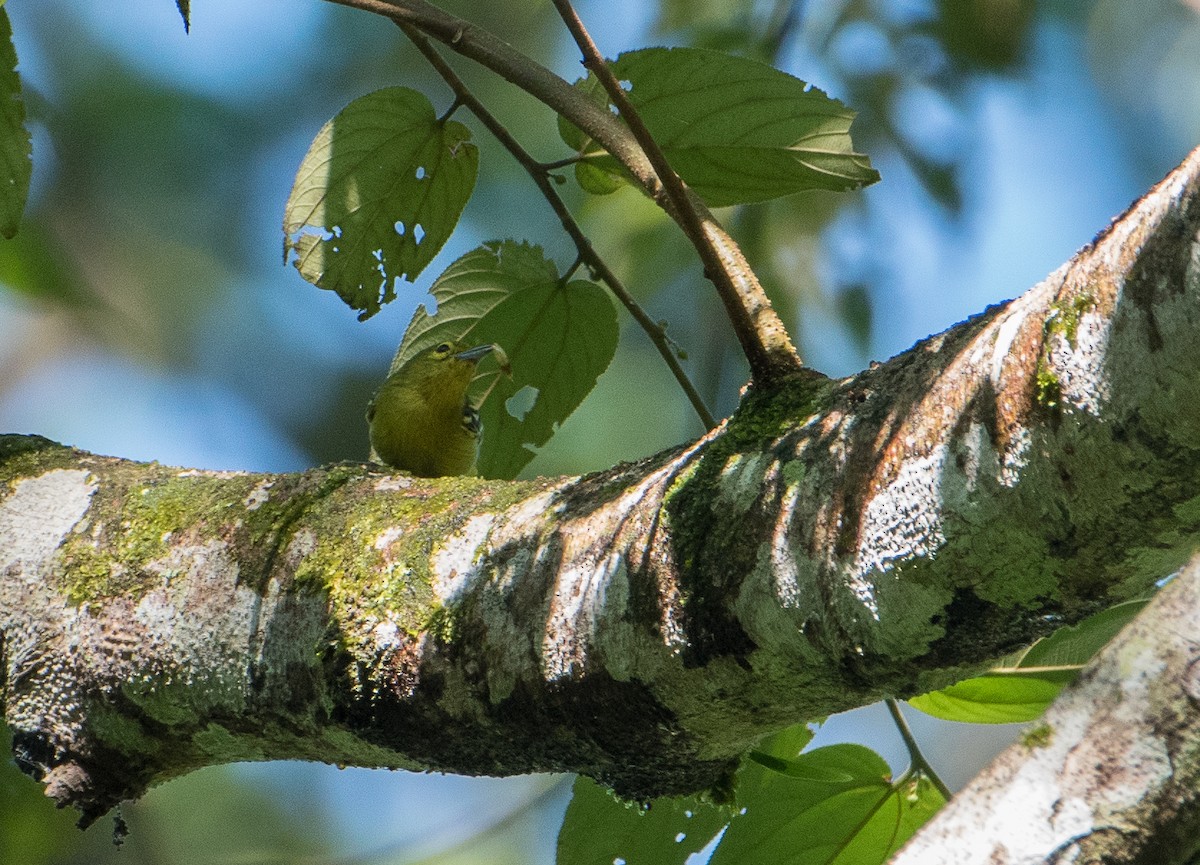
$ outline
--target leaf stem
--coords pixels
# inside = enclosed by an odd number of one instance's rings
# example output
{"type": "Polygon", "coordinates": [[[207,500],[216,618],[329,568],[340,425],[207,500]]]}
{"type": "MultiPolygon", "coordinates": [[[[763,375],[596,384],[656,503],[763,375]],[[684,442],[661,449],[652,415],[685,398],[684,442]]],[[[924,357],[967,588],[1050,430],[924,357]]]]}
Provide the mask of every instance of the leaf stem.
{"type": "Polygon", "coordinates": [[[558,217],[563,228],[575,245],[578,258],[572,270],[582,261],[590,268],[626,308],[657,349],[706,429],[715,428],[716,420],[681,366],[663,327],[649,316],[593,247],[557,191],[547,171],[521,145],[506,128],[474,95],[420,30],[412,24],[396,21],[399,27],[454,92],[456,101],[467,107],[527,172],[558,217]]]}
{"type": "Polygon", "coordinates": [[[903,715],[897,699],[887,697],[884,701],[908,751],[912,768],[925,775],[947,801],[952,797],[952,793],[924,756],[906,720],[903,715]]]}

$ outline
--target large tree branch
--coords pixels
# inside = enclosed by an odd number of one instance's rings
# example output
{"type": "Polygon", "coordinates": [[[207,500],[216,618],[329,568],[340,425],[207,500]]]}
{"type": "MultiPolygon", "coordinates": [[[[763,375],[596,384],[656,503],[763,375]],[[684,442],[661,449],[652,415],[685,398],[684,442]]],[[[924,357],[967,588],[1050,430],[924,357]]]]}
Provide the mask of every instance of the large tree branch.
{"type": "Polygon", "coordinates": [[[92,817],[154,782],[212,762],[289,757],[494,774],[542,769],[584,771],[638,798],[712,785],[757,737],[787,724],[893,695],[912,695],[968,674],[1057,625],[1143,592],[1183,563],[1193,546],[1200,498],[1200,155],[1195,155],[1068,264],[1028,292],[847,381],[811,375],[747,392],[735,416],[693,444],[592,476],[511,483],[461,479],[427,481],[344,466],[276,476],[182,470],[89,455],[23,436],[0,439],[0,691],[20,764],[45,780],[48,794],[92,817]]]}

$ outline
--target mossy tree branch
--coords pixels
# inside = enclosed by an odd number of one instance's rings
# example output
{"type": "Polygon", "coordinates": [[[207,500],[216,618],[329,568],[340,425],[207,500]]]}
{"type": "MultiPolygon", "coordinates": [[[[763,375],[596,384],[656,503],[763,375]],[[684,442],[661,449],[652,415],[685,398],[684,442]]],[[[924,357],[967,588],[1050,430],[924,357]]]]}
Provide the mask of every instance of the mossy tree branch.
{"type": "Polygon", "coordinates": [[[765,733],[806,718],[939,687],[1107,604],[1143,594],[1192,554],[1200,514],[1200,154],[1195,154],[1079,255],[1025,295],[925,341],[891,361],[840,382],[812,374],[749,390],[734,416],[693,444],[593,475],[522,482],[414,478],[343,465],[291,475],[200,472],[99,457],[19,435],[0,438],[0,692],[19,761],[62,804],[75,805],[89,820],[150,784],[205,765],[233,760],[291,758],[494,774],[547,770],[583,771],[638,799],[717,784],[740,754],[765,733]]]}

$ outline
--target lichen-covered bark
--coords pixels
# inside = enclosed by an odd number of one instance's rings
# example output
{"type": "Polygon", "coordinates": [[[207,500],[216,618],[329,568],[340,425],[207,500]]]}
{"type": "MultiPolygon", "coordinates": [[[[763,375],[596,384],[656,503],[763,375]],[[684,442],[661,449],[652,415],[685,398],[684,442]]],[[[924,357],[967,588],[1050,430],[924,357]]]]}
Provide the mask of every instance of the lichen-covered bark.
{"type": "Polygon", "coordinates": [[[1200,518],[1200,243],[1200,157],[1194,156],[1092,245],[1036,288],[849,380],[833,381],[811,372],[745,396],[735,416],[697,443],[594,475],[514,484],[461,478],[427,481],[345,465],[285,476],[198,472],[103,458],[20,437],[0,437],[0,691],[21,764],[45,780],[49,794],[94,816],[153,782],[211,762],[289,757],[494,774],[550,769],[586,772],[637,798],[716,784],[741,752],[767,732],[802,719],[938,687],[1066,622],[1148,590],[1191,552],[1200,518]]]}
{"type": "Polygon", "coordinates": [[[1004,865],[1008,863],[1119,863],[1157,865],[1193,862],[1200,849],[1200,648],[1200,561],[1198,557],[1089,665],[1034,729],[1000,756],[923,829],[892,862],[897,865],[1004,865]]]}

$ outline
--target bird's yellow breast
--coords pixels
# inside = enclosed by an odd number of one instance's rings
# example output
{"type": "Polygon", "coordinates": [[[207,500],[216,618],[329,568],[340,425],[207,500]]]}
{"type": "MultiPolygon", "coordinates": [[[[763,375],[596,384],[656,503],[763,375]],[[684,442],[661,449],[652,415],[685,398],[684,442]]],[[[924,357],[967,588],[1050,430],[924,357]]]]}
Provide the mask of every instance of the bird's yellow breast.
{"type": "Polygon", "coordinates": [[[443,343],[419,353],[387,379],[369,406],[367,416],[373,455],[388,465],[427,477],[473,474],[479,427],[477,415],[466,395],[479,358],[493,349],[491,345],[460,351],[455,343],[443,343]]]}

